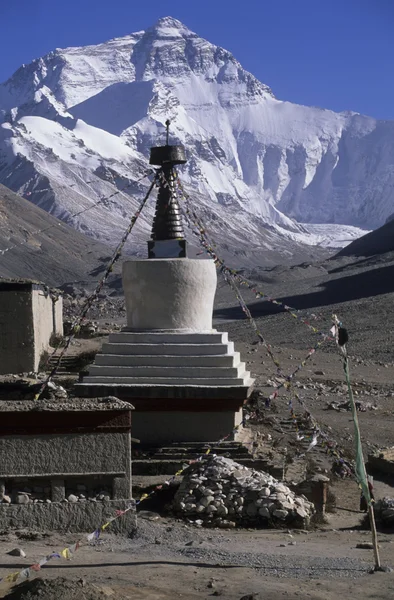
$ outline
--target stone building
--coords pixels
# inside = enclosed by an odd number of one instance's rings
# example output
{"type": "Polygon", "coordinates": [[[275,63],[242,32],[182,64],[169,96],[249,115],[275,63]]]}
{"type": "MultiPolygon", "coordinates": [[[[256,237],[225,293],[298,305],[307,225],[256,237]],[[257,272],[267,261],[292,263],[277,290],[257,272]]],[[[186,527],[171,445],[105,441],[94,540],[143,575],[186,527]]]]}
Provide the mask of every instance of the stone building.
{"type": "MultiPolygon", "coordinates": [[[[58,530],[81,531],[94,530],[117,510],[122,510],[129,505],[131,498],[131,419],[132,405],[111,397],[99,399],[85,400],[80,399],[0,401],[0,529],[11,527],[58,530]]],[[[117,520],[112,531],[129,531],[134,525],[135,515],[131,510],[127,518],[117,520]]]]}
{"type": "Polygon", "coordinates": [[[51,337],[55,335],[63,335],[62,306],[62,295],[52,293],[45,285],[25,280],[12,281],[8,280],[0,280],[0,374],[4,374],[37,371],[42,357],[43,353],[49,349],[51,337]]]}

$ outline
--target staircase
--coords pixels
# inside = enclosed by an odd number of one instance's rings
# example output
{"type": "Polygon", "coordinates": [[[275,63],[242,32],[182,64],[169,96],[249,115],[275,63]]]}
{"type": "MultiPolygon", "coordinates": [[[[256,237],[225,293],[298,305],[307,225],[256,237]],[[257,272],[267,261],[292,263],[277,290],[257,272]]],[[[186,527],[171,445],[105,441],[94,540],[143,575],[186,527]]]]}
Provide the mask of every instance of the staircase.
{"type": "Polygon", "coordinates": [[[96,355],[95,363],[89,367],[89,372],[78,387],[96,385],[128,385],[201,386],[205,387],[214,386],[249,387],[253,382],[250,376],[250,372],[246,370],[245,363],[241,362],[239,353],[234,351],[234,344],[228,341],[228,334],[214,331],[203,333],[138,333],[125,331],[111,334],[108,342],[103,345],[102,352],[96,355]]]}
{"type": "MultiPolygon", "coordinates": [[[[79,366],[80,362],[78,356],[69,355],[65,355],[62,359],[61,363],[57,371],[58,374],[67,374],[71,373],[75,374],[79,370],[79,366]]],[[[54,354],[56,355],[50,357],[48,362],[46,366],[46,370],[50,371],[56,366],[58,359],[58,355],[54,354]]]]}
{"type": "Polygon", "coordinates": [[[271,460],[264,458],[254,459],[248,449],[242,443],[233,441],[226,441],[219,444],[215,443],[209,444],[196,442],[174,443],[164,446],[137,446],[133,447],[132,469],[133,473],[133,494],[137,495],[150,486],[169,479],[190,462],[206,455],[207,449],[210,448],[210,453],[227,457],[247,467],[268,472],[275,477],[280,478],[282,474],[282,467],[276,466],[271,460]]]}

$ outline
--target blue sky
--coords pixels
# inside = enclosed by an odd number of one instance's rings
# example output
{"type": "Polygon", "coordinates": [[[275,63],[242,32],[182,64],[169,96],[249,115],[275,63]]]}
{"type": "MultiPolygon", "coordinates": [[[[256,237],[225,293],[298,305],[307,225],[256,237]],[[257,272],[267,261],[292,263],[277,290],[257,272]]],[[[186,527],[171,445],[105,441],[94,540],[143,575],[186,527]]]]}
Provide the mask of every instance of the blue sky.
{"type": "Polygon", "coordinates": [[[0,81],[4,81],[21,65],[58,47],[93,44],[149,27],[160,17],[170,15],[180,19],[191,29],[212,42],[230,50],[246,69],[272,88],[278,98],[308,105],[320,106],[338,111],[352,110],[383,119],[394,119],[394,0],[229,0],[173,0],[169,2],[154,0],[68,0],[64,3],[57,0],[2,0],[0,10],[0,81]]]}

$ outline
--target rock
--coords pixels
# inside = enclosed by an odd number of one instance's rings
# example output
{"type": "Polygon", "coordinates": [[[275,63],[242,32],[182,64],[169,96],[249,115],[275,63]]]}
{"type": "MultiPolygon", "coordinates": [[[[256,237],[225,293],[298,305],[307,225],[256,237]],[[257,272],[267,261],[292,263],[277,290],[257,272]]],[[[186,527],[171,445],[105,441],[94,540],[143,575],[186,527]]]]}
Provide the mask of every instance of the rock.
{"type": "Polygon", "coordinates": [[[299,506],[296,507],[296,512],[299,517],[304,518],[307,516],[307,512],[305,511],[303,507],[299,506]]]}
{"type": "Polygon", "coordinates": [[[217,514],[221,516],[226,516],[228,514],[228,510],[225,506],[221,505],[222,506],[217,507],[217,514]]]}
{"type": "Polygon", "coordinates": [[[276,497],[277,501],[281,502],[285,502],[286,500],[286,494],[282,493],[278,492],[280,493],[277,493],[276,497]]]}
{"type": "Polygon", "coordinates": [[[357,549],[373,549],[373,544],[369,542],[363,542],[361,543],[357,543],[356,546],[357,549]]]}
{"type": "Polygon", "coordinates": [[[277,509],[273,511],[273,516],[281,520],[285,520],[286,519],[288,515],[288,511],[283,509],[277,509]]]}
{"type": "Polygon", "coordinates": [[[16,503],[19,504],[26,504],[30,503],[30,498],[28,494],[24,493],[18,493],[16,497],[16,503]]]}
{"type": "Polygon", "coordinates": [[[7,555],[14,556],[24,558],[26,557],[26,553],[20,548],[14,548],[14,549],[6,553],[9,554],[7,555]]]}
{"type": "Polygon", "coordinates": [[[224,520],[223,520],[219,523],[219,527],[222,528],[226,529],[226,528],[230,529],[232,528],[236,528],[236,523],[232,521],[224,520]]]}
{"type": "Polygon", "coordinates": [[[275,486],[275,491],[278,493],[284,494],[288,494],[290,491],[288,487],[282,484],[279,484],[275,486]]]}
{"type": "Polygon", "coordinates": [[[251,503],[247,505],[246,509],[246,513],[247,515],[253,517],[257,515],[258,509],[254,503],[251,503]]]}
{"type": "Polygon", "coordinates": [[[200,502],[201,505],[206,508],[207,507],[208,507],[210,503],[214,501],[214,496],[210,495],[203,497],[200,502]]]}
{"type": "Polygon", "coordinates": [[[11,502],[11,497],[7,495],[3,495],[2,498],[1,502],[4,503],[10,504],[11,502]]]}
{"type": "Polygon", "coordinates": [[[73,494],[70,494],[67,499],[68,501],[69,502],[74,503],[78,502],[78,497],[73,494]]]}
{"type": "Polygon", "coordinates": [[[381,515],[382,518],[385,519],[389,519],[394,516],[394,508],[390,508],[382,510],[381,515]]]}
{"type": "Polygon", "coordinates": [[[108,493],[100,493],[98,497],[99,500],[102,501],[109,501],[111,499],[108,493]]]}

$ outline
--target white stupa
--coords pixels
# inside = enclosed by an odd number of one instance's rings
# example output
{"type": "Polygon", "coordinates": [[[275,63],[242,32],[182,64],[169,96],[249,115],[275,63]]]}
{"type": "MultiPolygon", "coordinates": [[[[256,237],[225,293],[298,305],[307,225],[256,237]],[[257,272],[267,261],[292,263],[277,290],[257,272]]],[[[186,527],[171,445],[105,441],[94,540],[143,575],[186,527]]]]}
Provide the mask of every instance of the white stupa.
{"type": "Polygon", "coordinates": [[[123,283],[127,313],[127,326],[121,332],[111,334],[81,383],[76,386],[79,395],[92,397],[110,395],[129,401],[134,405],[133,418],[133,435],[145,443],[162,443],[178,441],[215,441],[231,432],[242,420],[242,406],[250,392],[253,380],[226,333],[216,331],[212,326],[213,306],[217,283],[215,263],[210,259],[190,259],[186,257],[186,246],[175,188],[174,165],[186,162],[183,147],[168,145],[151,149],[151,163],[160,167],[160,184],[151,239],[148,243],[149,259],[130,259],[123,263],[123,283]]]}

